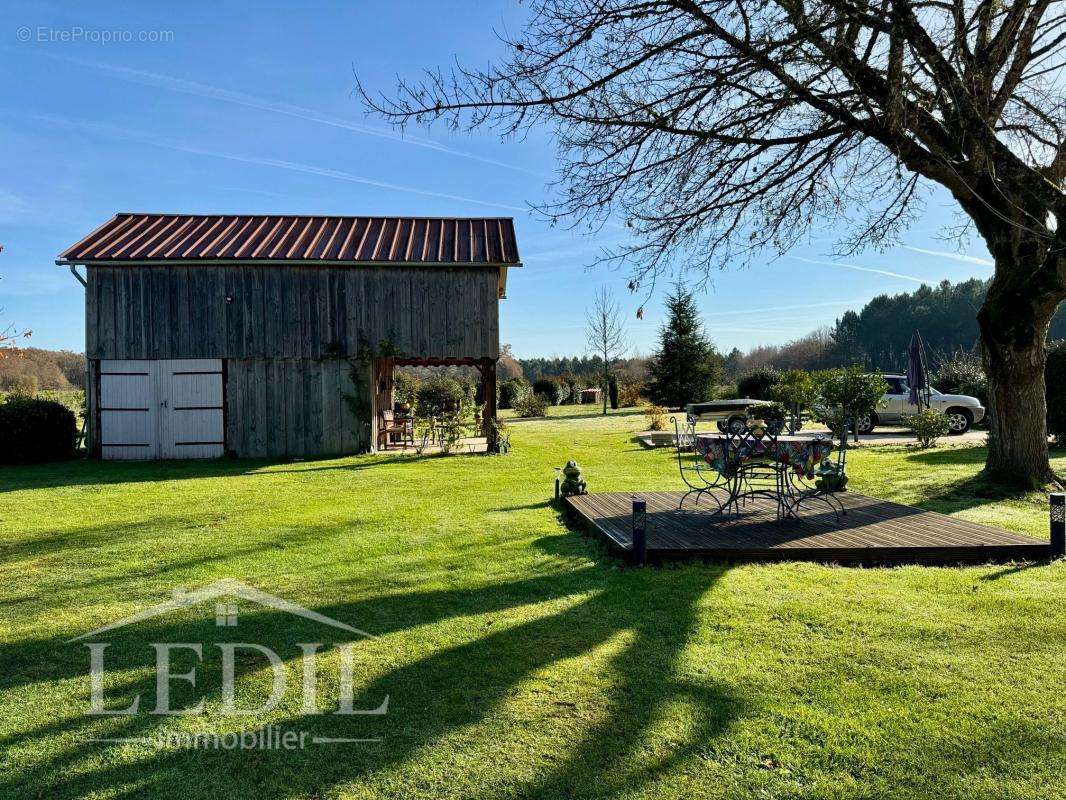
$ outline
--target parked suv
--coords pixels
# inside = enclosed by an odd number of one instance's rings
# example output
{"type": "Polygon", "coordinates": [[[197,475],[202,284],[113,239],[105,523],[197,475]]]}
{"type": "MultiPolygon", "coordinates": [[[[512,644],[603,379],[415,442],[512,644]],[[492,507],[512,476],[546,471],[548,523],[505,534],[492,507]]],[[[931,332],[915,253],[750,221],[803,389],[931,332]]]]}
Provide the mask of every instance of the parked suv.
{"type": "MultiPolygon", "coordinates": [[[[878,425],[900,425],[904,417],[918,412],[918,407],[909,401],[909,387],[905,376],[889,374],[883,376],[889,385],[889,392],[884,395],[882,404],[872,416],[857,419],[858,433],[869,433],[878,425]]],[[[961,395],[943,394],[932,388],[930,399],[931,408],[944,412],[949,417],[951,434],[963,434],[974,424],[981,421],[985,415],[985,410],[977,398],[961,395]]]]}

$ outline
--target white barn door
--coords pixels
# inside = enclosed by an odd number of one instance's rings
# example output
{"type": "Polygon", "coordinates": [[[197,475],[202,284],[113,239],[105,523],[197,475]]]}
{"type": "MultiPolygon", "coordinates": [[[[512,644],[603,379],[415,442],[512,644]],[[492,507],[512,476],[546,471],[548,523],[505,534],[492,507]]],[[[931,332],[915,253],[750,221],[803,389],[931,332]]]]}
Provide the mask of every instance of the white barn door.
{"type": "Polygon", "coordinates": [[[100,362],[99,389],[99,411],[101,455],[103,459],[149,459],[157,457],[157,441],[154,392],[150,361],[105,360],[100,362]]]}
{"type": "Polygon", "coordinates": [[[221,457],[224,451],[222,364],[220,359],[185,359],[181,360],[137,361],[103,360],[100,365],[100,432],[101,454],[104,459],[201,458],[221,457]]]}
{"type": "Polygon", "coordinates": [[[170,360],[153,362],[156,366],[156,383],[160,417],[159,439],[160,449],[158,457],[170,459],[222,457],[224,451],[222,363],[220,359],[193,359],[189,360],[170,360]]]}

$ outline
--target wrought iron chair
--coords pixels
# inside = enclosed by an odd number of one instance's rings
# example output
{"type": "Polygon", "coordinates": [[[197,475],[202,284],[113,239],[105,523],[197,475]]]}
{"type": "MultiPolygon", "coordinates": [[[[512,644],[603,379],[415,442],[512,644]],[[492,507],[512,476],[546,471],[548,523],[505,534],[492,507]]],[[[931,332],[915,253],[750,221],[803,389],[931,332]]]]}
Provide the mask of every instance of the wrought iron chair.
{"type": "Polygon", "coordinates": [[[785,485],[787,467],[777,462],[778,438],[782,427],[774,421],[759,429],[744,427],[729,426],[724,435],[726,453],[724,459],[734,465],[729,500],[725,505],[726,511],[731,506],[738,515],[741,507],[760,495],[774,501],[779,519],[786,514],[782,498],[787,489],[785,485]]]}
{"type": "Polygon", "coordinates": [[[725,478],[723,474],[711,468],[704,460],[702,455],[697,451],[696,444],[695,422],[687,417],[683,423],[673,416],[671,420],[675,428],[675,443],[678,466],[682,480],[689,489],[682,497],[678,506],[679,511],[690,495],[696,494],[694,506],[698,505],[701,496],[706,495],[715,501],[722,511],[722,503],[711,490],[725,487],[725,478]],[[713,480],[708,478],[713,475],[713,480]]]}
{"type": "Polygon", "coordinates": [[[846,468],[848,445],[848,437],[855,425],[855,421],[845,406],[837,409],[831,409],[828,418],[837,420],[836,426],[831,424],[831,438],[839,437],[839,445],[835,447],[833,455],[825,459],[815,468],[813,477],[798,474],[792,471],[787,474],[785,487],[788,494],[790,515],[794,515],[806,501],[823,502],[831,509],[837,522],[841,515],[846,515],[847,511],[837,494],[846,490],[847,478],[846,468]]]}

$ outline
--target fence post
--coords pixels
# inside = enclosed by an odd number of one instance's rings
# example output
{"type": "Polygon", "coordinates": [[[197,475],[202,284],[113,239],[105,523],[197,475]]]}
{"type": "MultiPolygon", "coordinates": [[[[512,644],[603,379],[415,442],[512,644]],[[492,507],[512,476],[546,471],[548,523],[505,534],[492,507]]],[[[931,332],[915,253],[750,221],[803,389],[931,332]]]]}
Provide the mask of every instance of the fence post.
{"type": "Polygon", "coordinates": [[[632,550],[631,561],[636,565],[643,565],[646,560],[646,500],[639,498],[632,498],[632,550]]]}
{"type": "Polygon", "coordinates": [[[1053,493],[1049,495],[1051,557],[1059,557],[1066,555],[1066,493],[1053,493]]]}

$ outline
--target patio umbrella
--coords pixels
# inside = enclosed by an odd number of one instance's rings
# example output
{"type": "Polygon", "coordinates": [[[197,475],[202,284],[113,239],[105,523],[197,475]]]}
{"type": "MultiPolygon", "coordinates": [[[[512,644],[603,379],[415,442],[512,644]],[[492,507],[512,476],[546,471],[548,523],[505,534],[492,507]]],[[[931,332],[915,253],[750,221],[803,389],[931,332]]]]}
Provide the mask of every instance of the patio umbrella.
{"type": "Polygon", "coordinates": [[[907,368],[906,373],[909,389],[909,401],[919,406],[920,411],[922,407],[923,398],[927,408],[929,404],[928,398],[929,390],[924,345],[919,333],[915,331],[907,348],[907,368]]]}

